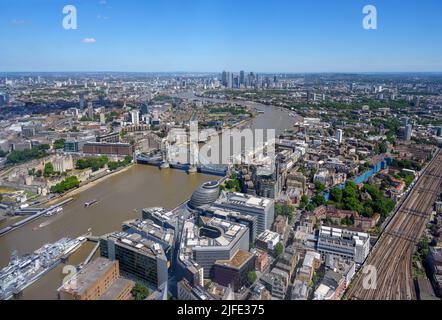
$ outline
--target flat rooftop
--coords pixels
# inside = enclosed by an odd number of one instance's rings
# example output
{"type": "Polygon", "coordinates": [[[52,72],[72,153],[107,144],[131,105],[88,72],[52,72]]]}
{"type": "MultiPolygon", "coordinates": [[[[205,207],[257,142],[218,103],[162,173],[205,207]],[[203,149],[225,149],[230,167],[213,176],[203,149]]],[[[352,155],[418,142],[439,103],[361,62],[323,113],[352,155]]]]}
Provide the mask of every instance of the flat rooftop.
{"type": "Polygon", "coordinates": [[[160,256],[164,256],[164,251],[160,244],[151,240],[145,238],[138,234],[131,234],[124,232],[115,232],[106,235],[102,237],[102,239],[109,240],[113,241],[120,246],[144,255],[155,257],[160,256]]]}
{"type": "Polygon", "coordinates": [[[88,264],[71,279],[62,286],[60,290],[67,292],[76,293],[79,295],[83,294],[88,288],[94,284],[109,270],[113,267],[113,265],[119,263],[116,261],[112,261],[103,257],[99,257],[88,264]]]}
{"type": "Polygon", "coordinates": [[[160,220],[167,221],[173,220],[178,215],[172,211],[166,209],[161,207],[150,207],[152,208],[147,208],[143,209],[143,212],[149,213],[154,217],[160,220]]]}
{"type": "Polygon", "coordinates": [[[165,229],[160,226],[156,225],[153,221],[148,220],[134,219],[136,220],[131,220],[123,222],[123,227],[127,227],[139,232],[147,234],[153,238],[158,239],[158,240],[166,243],[170,246],[172,246],[174,242],[174,231],[170,229],[165,229]]]}
{"type": "Polygon", "coordinates": [[[271,230],[267,230],[258,235],[258,236],[257,240],[265,242],[275,241],[280,239],[280,235],[276,232],[270,231],[271,230]]]}
{"type": "Polygon", "coordinates": [[[231,267],[237,269],[241,268],[253,255],[252,253],[242,250],[238,250],[238,252],[229,260],[217,260],[215,263],[219,265],[222,265],[231,267]]]}
{"type": "Polygon", "coordinates": [[[195,249],[219,250],[223,248],[228,248],[244,234],[248,231],[248,228],[244,225],[216,218],[201,217],[204,224],[201,228],[192,221],[186,221],[183,228],[181,245],[180,243],[179,257],[181,261],[192,264],[193,256],[192,254],[195,249]],[[212,228],[220,232],[219,236],[215,238],[200,235],[200,230],[205,227],[212,228]]]}
{"type": "Polygon", "coordinates": [[[117,280],[112,283],[112,284],[104,294],[100,296],[99,300],[116,300],[123,290],[130,286],[133,287],[135,283],[133,281],[126,279],[122,278],[118,278],[117,280]]]}
{"type": "Polygon", "coordinates": [[[236,205],[240,206],[264,209],[269,206],[272,202],[272,200],[266,198],[258,197],[246,194],[231,192],[226,193],[222,193],[220,197],[214,204],[225,204],[236,205]]]}

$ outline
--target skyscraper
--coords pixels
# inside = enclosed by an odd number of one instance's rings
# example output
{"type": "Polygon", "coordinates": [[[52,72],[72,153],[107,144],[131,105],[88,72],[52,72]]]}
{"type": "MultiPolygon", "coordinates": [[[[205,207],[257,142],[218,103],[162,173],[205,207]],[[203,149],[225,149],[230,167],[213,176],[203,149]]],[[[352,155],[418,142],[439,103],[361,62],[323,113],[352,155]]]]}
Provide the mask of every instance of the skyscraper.
{"type": "Polygon", "coordinates": [[[233,74],[231,72],[227,72],[227,88],[232,88],[233,86],[233,74]]]}
{"type": "Polygon", "coordinates": [[[412,134],[412,126],[413,125],[409,124],[405,126],[404,131],[404,140],[409,141],[411,140],[412,134]]]}
{"type": "Polygon", "coordinates": [[[221,77],[221,83],[223,86],[227,86],[227,72],[225,71],[223,71],[221,77]]]}
{"type": "Polygon", "coordinates": [[[240,71],[240,75],[239,82],[241,86],[245,85],[245,73],[244,71],[240,71]]]}
{"type": "Polygon", "coordinates": [[[341,144],[343,141],[343,130],[341,129],[337,129],[336,134],[336,139],[339,144],[341,144]]]}
{"type": "Polygon", "coordinates": [[[84,94],[80,94],[79,98],[80,97],[79,107],[82,111],[85,107],[85,101],[84,94]]]}
{"type": "Polygon", "coordinates": [[[138,110],[134,110],[132,111],[131,112],[131,120],[132,124],[137,125],[139,125],[140,121],[139,112],[138,110]]]}
{"type": "Polygon", "coordinates": [[[8,95],[4,93],[1,93],[0,91],[0,106],[2,106],[8,103],[8,95]]]}
{"type": "Polygon", "coordinates": [[[106,118],[104,113],[100,113],[100,124],[104,125],[106,122],[106,118]]]}
{"type": "Polygon", "coordinates": [[[94,115],[94,111],[92,102],[90,102],[88,103],[87,114],[88,118],[93,119],[94,115]]]}

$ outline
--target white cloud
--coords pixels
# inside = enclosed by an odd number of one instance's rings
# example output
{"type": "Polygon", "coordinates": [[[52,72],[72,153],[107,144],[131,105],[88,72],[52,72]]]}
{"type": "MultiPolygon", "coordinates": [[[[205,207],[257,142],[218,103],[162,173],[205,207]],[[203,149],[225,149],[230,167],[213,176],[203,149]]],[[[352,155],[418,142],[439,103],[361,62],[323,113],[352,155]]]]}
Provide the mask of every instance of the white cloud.
{"type": "Polygon", "coordinates": [[[110,18],[111,17],[100,15],[102,14],[98,14],[97,17],[97,19],[102,20],[109,20],[110,18]]]}
{"type": "Polygon", "coordinates": [[[107,3],[107,0],[100,0],[99,3],[99,4],[104,5],[108,4],[107,3]]]}
{"type": "Polygon", "coordinates": [[[86,38],[82,40],[83,43],[90,44],[96,43],[96,39],[94,38],[86,38]]]}
{"type": "Polygon", "coordinates": [[[11,21],[11,24],[15,26],[18,26],[30,24],[30,21],[25,20],[21,19],[15,19],[11,21]]]}

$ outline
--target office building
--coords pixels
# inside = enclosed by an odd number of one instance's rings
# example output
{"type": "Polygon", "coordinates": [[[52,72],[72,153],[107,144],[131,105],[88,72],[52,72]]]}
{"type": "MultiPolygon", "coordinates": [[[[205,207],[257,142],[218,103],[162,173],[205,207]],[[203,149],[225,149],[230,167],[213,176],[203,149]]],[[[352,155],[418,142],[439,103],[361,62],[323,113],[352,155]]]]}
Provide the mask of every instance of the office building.
{"type": "Polygon", "coordinates": [[[338,144],[342,144],[343,140],[343,130],[341,129],[337,129],[336,134],[336,139],[338,143],[338,144]]]}
{"type": "Polygon", "coordinates": [[[320,284],[314,293],[314,300],[339,300],[342,296],[345,290],[345,280],[343,276],[335,271],[330,270],[325,273],[325,275],[320,284]]]}
{"type": "Polygon", "coordinates": [[[248,284],[248,273],[255,270],[254,266],[255,262],[255,255],[249,252],[243,250],[239,250],[230,260],[216,260],[214,267],[214,281],[223,286],[228,287],[230,286],[233,290],[237,292],[248,284]]]}
{"type": "Polygon", "coordinates": [[[215,262],[219,260],[231,260],[239,250],[249,251],[249,237],[248,228],[241,224],[230,222],[216,218],[201,217],[198,225],[189,220],[184,223],[180,245],[178,262],[183,270],[184,277],[188,277],[188,279],[192,284],[196,282],[201,284],[204,278],[213,278],[215,262]]]}
{"type": "Polygon", "coordinates": [[[203,300],[214,300],[214,299],[211,295],[207,293],[205,289],[197,285],[193,285],[185,278],[182,279],[182,280],[177,283],[177,296],[178,300],[182,301],[203,300]]]}
{"type": "Polygon", "coordinates": [[[264,232],[266,230],[270,230],[274,220],[274,200],[266,198],[257,197],[245,194],[230,192],[224,192],[223,190],[218,200],[213,203],[213,207],[216,207],[231,210],[250,215],[257,216],[258,221],[257,234],[264,232]]]}
{"type": "Polygon", "coordinates": [[[290,280],[288,273],[284,271],[277,268],[273,268],[270,273],[265,274],[261,277],[261,281],[262,281],[265,287],[271,294],[273,299],[280,300],[284,300],[286,296],[290,280]]]}
{"type": "Polygon", "coordinates": [[[245,73],[244,71],[240,71],[240,73],[239,82],[240,86],[244,86],[246,84],[245,79],[245,73]]]}
{"type": "Polygon", "coordinates": [[[219,181],[211,181],[202,184],[197,190],[193,193],[189,202],[189,208],[196,209],[201,206],[209,205],[213,203],[218,199],[219,193],[219,181]]]}
{"type": "Polygon", "coordinates": [[[412,134],[412,130],[413,128],[411,124],[407,124],[404,129],[404,140],[409,141],[411,140],[412,134]]]}
{"type": "Polygon", "coordinates": [[[1,93],[0,91],[0,106],[3,106],[7,104],[8,102],[8,95],[4,93],[1,93]]]}
{"type": "Polygon", "coordinates": [[[169,262],[171,259],[173,254],[173,250],[175,242],[174,230],[170,229],[167,229],[155,224],[152,220],[146,220],[137,219],[123,222],[121,230],[129,234],[138,234],[144,238],[152,241],[161,245],[169,262]]]}
{"type": "Polygon", "coordinates": [[[87,116],[89,119],[93,119],[94,117],[94,110],[92,102],[89,102],[87,108],[87,116]]]}
{"type": "Polygon", "coordinates": [[[211,206],[204,206],[199,208],[199,215],[206,217],[215,217],[223,220],[230,221],[242,224],[248,227],[249,231],[249,239],[250,243],[254,243],[256,239],[257,235],[257,228],[258,220],[256,216],[235,211],[211,206]]]}
{"type": "Polygon", "coordinates": [[[120,135],[118,132],[114,132],[106,135],[98,136],[96,138],[96,142],[111,143],[116,143],[120,142],[120,135]]]}
{"type": "Polygon", "coordinates": [[[140,123],[140,112],[138,110],[135,110],[131,111],[131,123],[134,125],[139,125],[140,123]]]}
{"type": "Polygon", "coordinates": [[[105,125],[106,123],[106,117],[104,113],[100,113],[100,123],[101,125],[105,125]]]}
{"type": "Polygon", "coordinates": [[[342,229],[328,227],[323,225],[320,230],[317,245],[317,251],[321,254],[321,258],[324,262],[327,254],[332,255],[353,261],[357,264],[362,264],[369,253],[370,249],[370,238],[369,234],[342,229]]]}
{"type": "Polygon", "coordinates": [[[79,99],[80,99],[79,104],[79,109],[82,110],[85,108],[85,99],[84,94],[80,94],[79,99]]]}
{"type": "Polygon", "coordinates": [[[128,156],[133,156],[134,149],[131,144],[121,143],[105,143],[89,142],[84,144],[82,152],[87,154],[104,155],[128,156]]]}
{"type": "Polygon", "coordinates": [[[152,220],[155,224],[160,226],[164,228],[167,228],[175,230],[177,229],[178,221],[178,216],[175,212],[164,209],[166,208],[155,207],[150,208],[146,208],[142,210],[142,216],[144,220],[152,220]]]}
{"type": "Polygon", "coordinates": [[[265,230],[265,231],[258,235],[257,239],[256,240],[256,247],[262,250],[269,252],[273,252],[275,249],[276,245],[280,242],[281,238],[279,234],[275,232],[269,230],[265,230]]]}
{"type": "Polygon", "coordinates": [[[296,279],[295,279],[292,286],[291,293],[291,300],[300,300],[298,301],[304,300],[308,300],[309,290],[309,285],[307,282],[296,279]]]}
{"type": "Polygon", "coordinates": [[[255,178],[256,192],[258,196],[274,199],[278,197],[283,187],[284,181],[279,173],[279,168],[273,169],[262,168],[258,168],[255,173],[255,178]]]}
{"type": "Polygon", "coordinates": [[[60,300],[127,300],[131,299],[131,291],[134,286],[134,282],[126,279],[120,278],[118,261],[112,261],[105,258],[99,257],[85,266],[78,272],[58,290],[60,300]]]}
{"type": "Polygon", "coordinates": [[[102,256],[112,260],[118,260],[121,272],[124,276],[156,289],[168,281],[168,261],[162,246],[158,243],[144,238],[139,234],[131,234],[124,232],[116,232],[105,235],[100,238],[100,251],[102,256]]]}

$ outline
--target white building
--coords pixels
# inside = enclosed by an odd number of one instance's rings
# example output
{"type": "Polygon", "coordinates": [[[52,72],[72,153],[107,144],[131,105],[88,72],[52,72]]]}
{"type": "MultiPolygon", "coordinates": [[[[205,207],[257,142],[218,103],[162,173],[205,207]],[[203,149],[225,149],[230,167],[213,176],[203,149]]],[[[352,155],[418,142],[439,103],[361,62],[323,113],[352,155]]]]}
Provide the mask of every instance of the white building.
{"type": "Polygon", "coordinates": [[[267,250],[272,251],[274,250],[276,246],[280,241],[280,235],[276,232],[266,230],[258,236],[256,241],[260,243],[263,247],[265,245],[267,250]]]}
{"type": "Polygon", "coordinates": [[[336,134],[336,139],[339,144],[341,144],[343,141],[343,130],[341,129],[337,129],[336,134]]]}
{"type": "Polygon", "coordinates": [[[74,167],[73,160],[71,155],[67,155],[69,156],[59,156],[51,163],[53,163],[54,171],[62,173],[68,171],[66,170],[70,170],[74,169],[74,167]]]}
{"type": "Polygon", "coordinates": [[[139,114],[140,114],[138,110],[133,110],[135,111],[131,111],[131,120],[132,124],[137,125],[139,125],[140,121],[140,119],[139,114]]]}
{"type": "Polygon", "coordinates": [[[357,264],[362,264],[369,253],[370,249],[370,238],[369,234],[342,229],[322,226],[320,230],[317,246],[317,250],[321,255],[322,260],[325,260],[326,255],[328,254],[354,261],[357,264]]]}

